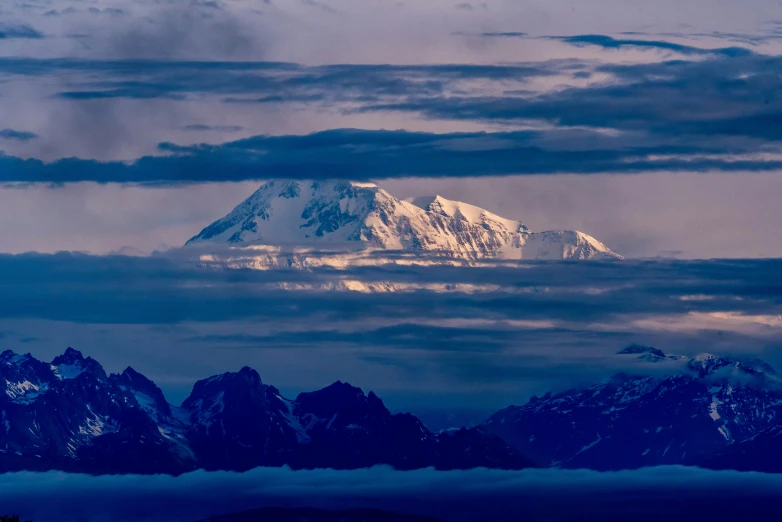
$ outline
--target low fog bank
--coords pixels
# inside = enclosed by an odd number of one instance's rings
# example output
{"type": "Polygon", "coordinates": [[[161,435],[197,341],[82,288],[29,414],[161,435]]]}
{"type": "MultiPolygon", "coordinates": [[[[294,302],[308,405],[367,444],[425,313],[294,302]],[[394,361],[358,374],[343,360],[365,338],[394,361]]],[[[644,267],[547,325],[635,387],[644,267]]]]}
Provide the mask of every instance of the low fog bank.
{"type": "Polygon", "coordinates": [[[285,468],[260,468],[244,473],[198,471],[178,477],[160,476],[107,476],[97,477],[56,472],[40,473],[25,472],[0,475],[0,510],[42,522],[155,521],[195,521],[211,515],[267,506],[306,506],[331,509],[370,507],[438,517],[447,521],[490,520],[543,520],[547,521],[590,520],[748,520],[754,517],[767,517],[776,511],[782,492],[782,475],[709,471],[696,468],[662,467],[609,473],[549,469],[514,472],[481,469],[440,473],[431,469],[401,472],[385,467],[351,471],[320,470],[295,471],[285,468]]]}

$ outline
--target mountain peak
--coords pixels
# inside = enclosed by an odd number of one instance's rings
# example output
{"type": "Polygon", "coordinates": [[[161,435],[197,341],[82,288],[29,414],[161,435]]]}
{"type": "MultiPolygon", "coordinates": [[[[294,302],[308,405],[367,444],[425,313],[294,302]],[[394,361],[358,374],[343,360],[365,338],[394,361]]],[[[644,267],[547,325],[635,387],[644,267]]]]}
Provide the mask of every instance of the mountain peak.
{"type": "Polygon", "coordinates": [[[339,242],[363,240],[360,228],[364,220],[376,207],[374,201],[379,196],[390,196],[373,184],[341,180],[271,180],[263,185],[229,214],[205,228],[201,233],[189,240],[188,244],[206,241],[234,244],[265,244],[269,245],[300,244],[314,241],[339,242]]]}
{"type": "Polygon", "coordinates": [[[689,360],[688,367],[697,373],[701,376],[714,375],[723,375],[724,377],[737,376],[746,376],[770,379],[775,381],[779,381],[779,376],[775,369],[769,364],[757,359],[749,358],[740,358],[728,356],[719,356],[708,353],[701,353],[689,360]]]}
{"type": "Polygon", "coordinates": [[[237,375],[247,381],[247,382],[261,384],[261,378],[258,372],[254,369],[248,366],[244,366],[238,371],[237,375]]]}
{"type": "Polygon", "coordinates": [[[315,392],[308,392],[311,394],[318,394],[332,401],[337,402],[348,400],[352,400],[356,398],[364,398],[365,394],[361,388],[352,385],[338,380],[331,384],[315,392]]]}
{"type": "Polygon", "coordinates": [[[63,353],[55,358],[52,362],[54,364],[71,363],[69,362],[83,361],[84,357],[81,352],[69,346],[63,353]]]}
{"type": "Polygon", "coordinates": [[[554,231],[533,233],[520,221],[505,218],[469,203],[449,200],[440,195],[403,201],[396,198],[375,184],[342,180],[273,180],[266,183],[228,214],[205,228],[186,244],[225,244],[237,246],[308,247],[338,246],[353,251],[358,244],[367,250],[402,250],[422,255],[432,253],[471,261],[484,258],[513,259],[611,259],[622,258],[595,239],[578,231],[554,231]]]}
{"type": "Polygon", "coordinates": [[[90,357],[85,358],[81,352],[69,346],[64,353],[54,358],[51,364],[51,369],[57,378],[61,380],[75,378],[85,373],[88,373],[101,380],[105,380],[107,376],[102,366],[96,361],[90,357]]]}
{"type": "Polygon", "coordinates": [[[133,367],[127,366],[120,376],[128,380],[129,382],[143,379],[144,380],[149,380],[144,375],[139,373],[133,367]]]}
{"type": "Polygon", "coordinates": [[[143,409],[157,417],[161,415],[165,417],[170,417],[172,413],[170,406],[166,400],[161,389],[151,380],[131,367],[129,365],[118,377],[113,375],[112,378],[117,377],[118,382],[125,388],[131,391],[139,405],[143,409]]]}
{"type": "Polygon", "coordinates": [[[362,389],[341,381],[337,381],[319,391],[300,393],[295,401],[297,411],[310,413],[319,418],[328,418],[340,412],[350,411],[355,412],[374,412],[384,415],[389,414],[381,399],[371,392],[366,396],[362,389]]]}
{"type": "Polygon", "coordinates": [[[13,351],[9,349],[4,351],[0,354],[0,361],[15,362],[32,359],[32,355],[30,353],[22,354],[18,354],[13,351]]]}
{"type": "Polygon", "coordinates": [[[158,389],[153,381],[133,368],[129,366],[120,374],[120,380],[133,389],[143,390],[151,388],[158,389]]]}
{"type": "Polygon", "coordinates": [[[228,372],[197,381],[190,395],[182,405],[188,409],[199,400],[221,400],[225,395],[262,397],[264,394],[262,381],[258,371],[246,366],[235,372],[228,372]]]}

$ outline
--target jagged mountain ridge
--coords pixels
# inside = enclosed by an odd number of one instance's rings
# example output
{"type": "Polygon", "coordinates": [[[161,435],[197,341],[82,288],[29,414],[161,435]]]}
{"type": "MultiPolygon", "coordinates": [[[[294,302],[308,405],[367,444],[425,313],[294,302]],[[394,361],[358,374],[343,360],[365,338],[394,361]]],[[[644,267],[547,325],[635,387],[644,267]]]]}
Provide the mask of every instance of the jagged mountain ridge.
{"type": "MultiPolygon", "coordinates": [[[[234,247],[272,248],[266,256],[261,251],[255,256],[258,267],[304,265],[321,262],[301,253],[302,247],[333,251],[348,250],[393,251],[425,256],[437,255],[466,262],[484,259],[522,260],[529,259],[621,259],[601,242],[581,232],[569,230],[531,232],[523,223],[503,218],[481,208],[437,196],[406,201],[398,199],[374,184],[340,181],[273,180],[266,183],[224,217],[214,222],[188,241],[186,245],[230,245],[234,247]],[[279,259],[280,249],[298,247],[298,255],[287,255],[279,259]]],[[[349,264],[357,261],[353,255],[326,260],[327,264],[349,264]]]]}
{"type": "Polygon", "coordinates": [[[511,406],[492,415],[484,424],[486,430],[497,435],[540,465],[603,470],[629,469],[666,464],[699,464],[704,456],[726,452],[776,425],[782,425],[782,390],[780,376],[768,365],[759,361],[703,354],[690,359],[666,355],[659,349],[635,345],[619,352],[624,357],[634,357],[652,365],[668,364],[681,365],[681,370],[667,374],[617,374],[607,381],[584,388],[532,399],[524,406],[511,406]]]}
{"type": "Polygon", "coordinates": [[[241,471],[261,466],[350,469],[385,464],[401,469],[413,469],[432,466],[439,469],[459,469],[477,467],[520,469],[533,465],[499,439],[476,428],[434,434],[411,414],[392,414],[374,393],[367,393],[342,381],[315,392],[303,393],[293,400],[283,397],[275,387],[264,384],[257,372],[249,367],[198,381],[189,397],[179,406],[170,405],[154,383],[130,367],[120,374],[107,375],[99,363],[71,348],[49,364],[5,350],[0,358],[0,471],[53,469],[96,474],[113,473],[159,473],[178,474],[196,469],[241,471]]]}
{"type": "Polygon", "coordinates": [[[198,381],[189,397],[179,407],[168,403],[157,385],[131,368],[108,376],[99,363],[70,348],[50,364],[8,351],[0,353],[0,383],[5,383],[0,398],[0,472],[19,470],[61,470],[90,473],[181,473],[195,469],[244,470],[259,466],[354,469],[385,463],[404,470],[433,466],[439,469],[497,468],[518,469],[537,465],[613,470],[665,464],[699,465],[711,468],[782,472],[782,392],[777,371],[761,361],[704,354],[693,358],[670,356],[655,348],[634,345],[618,353],[634,358],[648,368],[673,364],[677,371],[624,373],[592,386],[532,399],[525,405],[501,409],[479,427],[432,432],[412,414],[391,414],[377,395],[338,381],[321,390],[299,394],[295,399],[285,399],[275,387],[264,384],[256,371],[247,367],[198,381]]]}

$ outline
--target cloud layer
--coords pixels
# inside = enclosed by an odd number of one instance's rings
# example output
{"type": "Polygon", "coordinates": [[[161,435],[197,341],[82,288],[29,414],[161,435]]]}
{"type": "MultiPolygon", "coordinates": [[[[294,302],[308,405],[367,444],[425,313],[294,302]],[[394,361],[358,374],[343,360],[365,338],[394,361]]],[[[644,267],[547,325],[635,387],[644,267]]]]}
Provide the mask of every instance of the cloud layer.
{"type": "Polygon", "coordinates": [[[371,507],[438,517],[450,522],[486,520],[510,521],[522,518],[564,521],[586,520],[617,521],[630,519],[641,522],[661,520],[688,521],[698,517],[722,522],[739,518],[768,518],[776,510],[782,478],[778,476],[749,473],[705,471],[695,468],[665,467],[610,473],[548,469],[509,472],[480,469],[456,472],[438,472],[431,470],[400,472],[383,467],[348,472],[328,470],[298,471],[262,468],[241,474],[222,472],[195,472],[175,478],[166,476],[114,476],[94,477],[56,473],[17,473],[0,475],[0,502],[4,509],[34,518],[38,522],[104,521],[109,520],[120,522],[134,520],[192,522],[212,515],[266,506],[310,506],[329,509],[371,507]]]}
{"type": "Polygon", "coordinates": [[[58,255],[0,256],[0,288],[7,298],[0,306],[0,329],[5,347],[49,360],[72,344],[116,372],[130,365],[159,383],[174,402],[182,398],[197,379],[249,365],[258,369],[266,381],[294,394],[342,380],[376,391],[394,407],[409,409],[432,406],[498,408],[539,393],[598,380],[618,371],[636,368],[637,362],[613,355],[632,342],[655,345],[667,352],[691,355],[703,352],[759,357],[779,366],[780,289],[770,281],[780,268],[778,260],[661,261],[610,263],[526,263],[521,267],[468,268],[384,266],[341,271],[327,270],[224,271],[199,269],[191,258],[58,255]],[[472,294],[423,291],[393,294],[278,290],[275,285],[282,282],[317,286],[342,279],[412,283],[497,285],[500,290],[472,294]]]}
{"type": "MultiPolygon", "coordinates": [[[[202,96],[221,105],[272,105],[311,111],[337,110],[336,120],[365,115],[403,115],[412,120],[438,122],[442,129],[450,122],[495,128],[494,132],[423,132],[339,128],[307,134],[260,135],[217,145],[159,142],[155,154],[126,163],[70,158],[48,163],[31,157],[1,156],[3,181],[28,182],[193,182],[232,181],[285,176],[326,177],[485,176],[551,173],[631,173],[651,171],[778,171],[782,161],[777,145],[780,82],[774,72],[782,69],[780,57],[728,49],[706,50],[696,59],[614,64],[575,60],[554,60],[505,65],[353,65],[313,66],[273,62],[228,62],[44,60],[6,58],[0,61],[0,73],[32,79],[67,74],[71,81],[50,94],[72,110],[82,107],[85,112],[71,122],[82,128],[102,128],[100,146],[113,149],[112,139],[127,139],[127,131],[100,118],[110,115],[115,123],[117,114],[101,111],[120,103],[163,102],[172,109],[202,96]],[[561,82],[554,90],[544,85],[561,82]],[[512,130],[496,132],[498,125],[512,130]]],[[[680,48],[678,44],[649,40],[622,40],[600,35],[564,36],[564,42],[617,48],[635,46],[680,48]]],[[[185,123],[180,128],[228,134],[241,130],[242,125],[185,123]]],[[[47,136],[41,135],[40,151],[47,149],[47,136]]]]}

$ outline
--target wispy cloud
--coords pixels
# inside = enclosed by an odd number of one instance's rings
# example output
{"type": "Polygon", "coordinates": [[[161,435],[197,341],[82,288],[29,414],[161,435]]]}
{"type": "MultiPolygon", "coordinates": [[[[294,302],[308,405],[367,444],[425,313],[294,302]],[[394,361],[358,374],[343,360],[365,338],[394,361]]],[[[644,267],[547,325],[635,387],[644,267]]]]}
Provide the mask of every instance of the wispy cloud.
{"type": "Polygon", "coordinates": [[[589,34],[587,35],[561,36],[553,36],[548,38],[561,41],[576,46],[596,46],[608,49],[637,48],[670,51],[686,55],[698,55],[702,56],[713,55],[718,55],[731,57],[748,56],[754,53],[745,47],[736,47],[707,49],[661,40],[637,39],[617,39],[608,35],[589,34]]]}
{"type": "MultiPolygon", "coordinates": [[[[207,181],[254,179],[263,167],[266,176],[289,176],[311,167],[312,176],[333,176],[336,169],[344,169],[342,176],[372,177],[554,173],[637,172],[646,171],[773,170],[781,167],[776,143],[781,135],[777,121],[782,113],[781,83],[775,71],[782,71],[782,58],[745,52],[688,49],[699,59],[613,64],[565,60],[505,65],[341,65],[312,67],[289,63],[257,62],[110,61],[0,59],[0,74],[33,77],[60,75],[71,79],[54,96],[68,100],[70,109],[83,109],[76,120],[80,129],[101,127],[101,151],[112,136],[108,122],[91,122],[105,113],[88,104],[100,102],[110,115],[117,100],[162,100],[172,105],[204,96],[230,103],[293,106],[310,110],[336,110],[346,117],[367,114],[399,114],[432,122],[458,121],[474,125],[535,126],[536,131],[472,134],[337,130],[300,136],[258,136],[250,140],[207,146],[161,144],[160,151],[176,155],[168,158],[143,158],[131,165],[106,164],[77,160],[48,164],[3,157],[5,181],[207,181]],[[571,83],[554,90],[535,89],[535,83],[562,79],[571,83]],[[464,150],[467,142],[480,142],[483,150],[464,150]],[[217,167],[208,175],[194,160],[217,167]]],[[[618,48],[641,45],[682,50],[679,45],[660,41],[626,40],[597,35],[567,37],[569,42],[618,48]]]]}
{"type": "Polygon", "coordinates": [[[44,38],[44,34],[30,26],[24,24],[16,25],[0,23],[0,40],[11,39],[40,39],[44,38]]]}
{"type": "Polygon", "coordinates": [[[172,323],[190,320],[217,321],[253,317],[273,317],[290,313],[291,299],[302,297],[297,313],[307,316],[324,314],[334,318],[386,317],[391,318],[458,317],[491,318],[504,313],[506,319],[607,321],[618,315],[732,312],[743,314],[775,314],[780,288],[768,278],[780,268],[780,260],[684,261],[627,261],[620,263],[525,263],[525,271],[504,263],[487,270],[451,267],[358,267],[345,271],[327,269],[258,271],[204,270],[191,265],[190,257],[200,252],[186,250],[171,256],[135,257],[64,254],[51,255],[29,254],[0,256],[0,281],[8,296],[14,296],[0,310],[0,317],[32,317],[70,321],[172,323]],[[274,290],[268,286],[282,282],[316,285],[342,278],[400,283],[497,285],[506,291],[456,295],[424,292],[412,301],[407,294],[363,294],[351,292],[292,292],[274,290]],[[692,295],[708,296],[697,300],[680,299],[692,295]],[[71,299],[78,294],[78,307],[71,299]],[[176,259],[183,254],[187,262],[176,259]],[[447,301],[451,306],[439,307],[447,301]]]}
{"type": "Polygon", "coordinates": [[[12,129],[0,129],[0,139],[12,140],[21,141],[29,141],[37,139],[38,135],[34,133],[25,131],[21,131],[12,129]]]}
{"type": "MultiPolygon", "coordinates": [[[[782,168],[782,157],[752,157],[754,147],[717,140],[696,145],[678,145],[674,140],[629,146],[623,139],[586,131],[558,134],[533,131],[493,133],[458,133],[442,134],[400,131],[373,131],[353,129],[336,129],[307,135],[257,136],[219,145],[204,144],[188,146],[165,143],[159,144],[159,151],[165,155],[143,157],[133,162],[105,162],[74,158],[45,163],[39,160],[0,155],[0,182],[57,183],[92,181],[103,183],[193,183],[256,180],[261,177],[366,179],[404,177],[449,177],[573,173],[628,173],[658,171],[768,171],[782,168]]],[[[581,107],[581,116],[573,113],[572,118],[592,118],[588,108],[581,107]]],[[[458,104],[440,105],[442,110],[459,111],[458,104]]],[[[763,116],[771,134],[774,115],[763,116]]],[[[614,118],[626,122],[627,116],[617,110],[614,118]]],[[[757,129],[746,120],[747,133],[757,129]]]]}
{"type": "Polygon", "coordinates": [[[184,127],[187,131],[205,131],[228,132],[237,132],[243,130],[243,127],[239,126],[231,125],[219,125],[197,124],[191,124],[184,127]]]}

